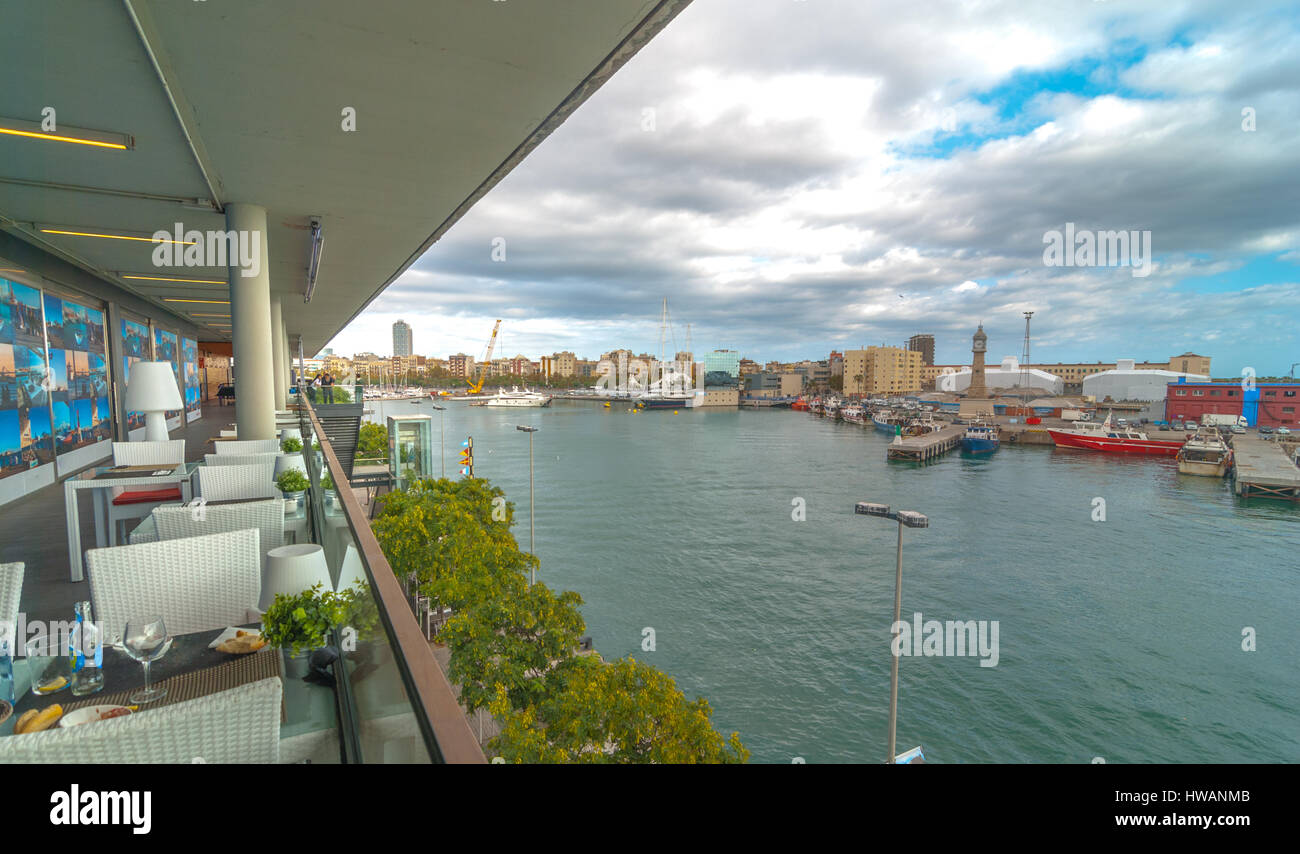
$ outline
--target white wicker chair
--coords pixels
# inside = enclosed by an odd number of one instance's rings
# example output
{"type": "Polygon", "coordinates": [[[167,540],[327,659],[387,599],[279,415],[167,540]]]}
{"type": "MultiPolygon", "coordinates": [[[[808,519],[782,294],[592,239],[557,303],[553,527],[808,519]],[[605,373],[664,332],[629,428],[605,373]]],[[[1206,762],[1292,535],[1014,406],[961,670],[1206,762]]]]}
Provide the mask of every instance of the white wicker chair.
{"type": "Polygon", "coordinates": [[[9,653],[11,657],[18,654],[17,644],[19,640],[16,636],[16,626],[20,605],[21,593],[24,577],[24,562],[0,564],[0,638],[7,638],[10,644],[9,653]]]}
{"type": "Polygon", "coordinates": [[[278,497],[279,493],[274,481],[274,461],[250,465],[220,466],[202,466],[197,469],[198,479],[198,495],[209,501],[236,500],[251,500],[278,497]]]}
{"type": "Polygon", "coordinates": [[[122,634],[129,619],[161,614],[171,634],[176,635],[241,625],[248,622],[259,600],[261,584],[261,553],[259,531],[255,529],[87,551],[86,561],[94,612],[109,638],[122,634]]]}
{"type": "MultiPolygon", "coordinates": [[[[153,508],[160,503],[181,500],[182,496],[179,486],[168,484],[162,489],[149,489],[138,487],[127,489],[115,488],[108,506],[109,545],[114,545],[125,538],[119,538],[119,523],[149,516],[153,508]]],[[[182,439],[162,441],[112,442],[113,465],[157,465],[161,467],[174,468],[185,462],[185,443],[182,439]]]]}
{"type": "Polygon", "coordinates": [[[257,528],[259,532],[259,548],[262,561],[264,565],[267,551],[284,545],[284,499],[276,498],[270,500],[197,508],[181,506],[156,508],[153,514],[158,540],[163,541],[257,528]]]}
{"type": "Polygon", "coordinates": [[[204,464],[208,466],[229,465],[246,465],[269,462],[273,464],[281,454],[276,452],[270,453],[246,454],[205,454],[204,464]]]}
{"type": "Polygon", "coordinates": [[[279,760],[280,717],[283,686],[280,677],[271,677],[191,700],[102,721],[0,739],[0,763],[45,764],[190,764],[200,761],[210,764],[276,764],[279,760]]]}
{"type": "Polygon", "coordinates": [[[266,440],[242,440],[218,441],[213,443],[214,451],[218,455],[231,454],[274,453],[280,452],[280,442],[276,439],[268,439],[266,440]]]}

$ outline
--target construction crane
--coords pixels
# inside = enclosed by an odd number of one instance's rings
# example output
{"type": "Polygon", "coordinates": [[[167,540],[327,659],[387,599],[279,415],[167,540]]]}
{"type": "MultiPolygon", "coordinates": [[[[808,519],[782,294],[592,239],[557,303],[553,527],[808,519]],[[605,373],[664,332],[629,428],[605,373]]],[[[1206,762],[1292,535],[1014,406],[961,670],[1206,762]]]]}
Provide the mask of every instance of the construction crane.
{"type": "Polygon", "coordinates": [[[475,394],[480,393],[488,372],[490,369],[490,364],[494,350],[501,322],[501,320],[497,319],[488,342],[484,356],[480,363],[480,369],[481,371],[477,384],[471,382],[469,385],[469,394],[475,394]]]}

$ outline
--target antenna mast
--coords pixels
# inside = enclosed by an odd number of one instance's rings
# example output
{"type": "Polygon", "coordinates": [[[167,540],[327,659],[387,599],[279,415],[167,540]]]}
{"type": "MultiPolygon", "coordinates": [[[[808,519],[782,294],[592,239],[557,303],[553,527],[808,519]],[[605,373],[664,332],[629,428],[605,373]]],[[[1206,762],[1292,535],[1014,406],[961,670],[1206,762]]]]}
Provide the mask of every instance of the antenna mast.
{"type": "Polygon", "coordinates": [[[1026,324],[1021,360],[1021,392],[1024,399],[1025,409],[1028,403],[1028,386],[1030,375],[1029,365],[1030,355],[1030,321],[1035,311],[1025,311],[1023,314],[1026,324]]]}

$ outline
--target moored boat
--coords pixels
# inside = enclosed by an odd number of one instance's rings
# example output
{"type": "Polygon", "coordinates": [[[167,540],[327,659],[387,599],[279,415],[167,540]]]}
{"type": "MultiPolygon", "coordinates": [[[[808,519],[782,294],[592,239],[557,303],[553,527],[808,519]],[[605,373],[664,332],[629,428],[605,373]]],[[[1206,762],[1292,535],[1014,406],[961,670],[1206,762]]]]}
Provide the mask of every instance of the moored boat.
{"type": "Polygon", "coordinates": [[[1178,467],[1180,474],[1214,477],[1224,477],[1232,466],[1233,452],[1218,431],[1212,428],[1200,430],[1181,447],[1177,454],[1178,467]]]}
{"type": "Polygon", "coordinates": [[[972,454],[985,454],[997,451],[1000,446],[1000,438],[997,426],[989,424],[977,420],[969,424],[961,441],[962,451],[972,454]]]}
{"type": "Polygon", "coordinates": [[[1121,428],[1114,426],[1112,418],[1108,416],[1103,424],[1088,422],[1075,422],[1071,428],[1051,429],[1047,431],[1053,440],[1056,447],[1095,451],[1106,453],[1175,456],[1183,446],[1183,441],[1159,440],[1150,439],[1146,434],[1130,427],[1121,428]]]}
{"type": "Polygon", "coordinates": [[[521,391],[514,387],[510,392],[501,391],[494,395],[485,397],[471,405],[477,405],[495,407],[542,407],[549,406],[551,402],[551,397],[542,393],[525,390],[521,391]]]}

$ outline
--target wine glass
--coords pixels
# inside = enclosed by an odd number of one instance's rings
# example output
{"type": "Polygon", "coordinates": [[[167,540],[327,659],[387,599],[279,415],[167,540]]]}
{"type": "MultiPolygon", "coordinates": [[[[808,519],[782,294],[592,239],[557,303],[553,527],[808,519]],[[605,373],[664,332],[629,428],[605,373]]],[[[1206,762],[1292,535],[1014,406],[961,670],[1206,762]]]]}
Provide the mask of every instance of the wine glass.
{"type": "Polygon", "coordinates": [[[142,663],[144,670],[144,689],[131,695],[130,699],[132,703],[145,704],[159,700],[166,696],[167,692],[165,688],[153,688],[150,683],[150,663],[163,656],[170,648],[171,640],[161,615],[128,620],[123,638],[123,647],[129,656],[142,663]]]}

